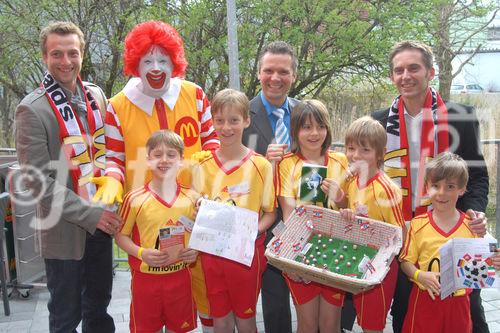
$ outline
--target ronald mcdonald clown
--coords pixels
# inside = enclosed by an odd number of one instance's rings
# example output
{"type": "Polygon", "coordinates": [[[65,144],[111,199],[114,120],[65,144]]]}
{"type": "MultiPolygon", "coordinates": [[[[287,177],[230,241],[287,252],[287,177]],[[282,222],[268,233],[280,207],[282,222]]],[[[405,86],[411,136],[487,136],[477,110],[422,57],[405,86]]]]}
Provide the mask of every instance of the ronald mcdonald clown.
{"type": "MultiPolygon", "coordinates": [[[[105,119],[106,153],[106,167],[105,176],[93,179],[99,187],[93,201],[101,201],[106,204],[121,203],[124,189],[128,191],[141,186],[152,178],[147,169],[145,144],[152,133],[161,129],[171,129],[182,137],[185,145],[185,159],[198,152],[215,149],[220,145],[213,127],[209,102],[203,90],[197,85],[182,79],[184,75],[187,64],[184,54],[183,41],[175,29],[168,24],[158,21],[149,21],[137,25],[130,31],[125,40],[124,61],[124,74],[132,76],[121,92],[110,99],[105,119]]],[[[193,291],[205,333],[210,331],[211,320],[207,320],[209,312],[208,302],[203,292],[204,284],[200,264],[196,264],[202,279],[197,287],[195,269],[193,269],[193,291]]],[[[180,176],[180,182],[189,181],[184,177],[180,176]]]]}
{"type": "Polygon", "coordinates": [[[184,55],[183,41],[175,29],[168,24],[158,21],[148,21],[138,25],[131,30],[125,39],[124,62],[124,74],[133,76],[120,93],[110,99],[105,121],[106,149],[106,167],[105,176],[93,180],[100,186],[95,198],[106,204],[122,201],[123,190],[127,191],[141,186],[151,178],[147,169],[145,143],[152,133],[161,129],[171,129],[183,138],[185,146],[185,158],[203,150],[213,150],[220,145],[213,127],[209,102],[204,92],[198,85],[182,79],[187,65],[184,55]]]}

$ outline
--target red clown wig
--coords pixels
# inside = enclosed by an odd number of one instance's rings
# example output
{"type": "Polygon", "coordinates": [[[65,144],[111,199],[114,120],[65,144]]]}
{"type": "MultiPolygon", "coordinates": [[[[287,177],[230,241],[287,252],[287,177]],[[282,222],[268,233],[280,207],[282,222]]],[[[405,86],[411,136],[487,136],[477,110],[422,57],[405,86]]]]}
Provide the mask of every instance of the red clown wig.
{"type": "Polygon", "coordinates": [[[182,38],[174,28],[168,24],[160,21],[148,21],[136,25],[128,34],[125,39],[124,62],[124,71],[125,75],[140,76],[138,69],[140,60],[154,45],[158,46],[164,49],[169,56],[173,64],[173,70],[172,77],[183,77],[187,66],[187,62],[185,58],[182,38]]]}

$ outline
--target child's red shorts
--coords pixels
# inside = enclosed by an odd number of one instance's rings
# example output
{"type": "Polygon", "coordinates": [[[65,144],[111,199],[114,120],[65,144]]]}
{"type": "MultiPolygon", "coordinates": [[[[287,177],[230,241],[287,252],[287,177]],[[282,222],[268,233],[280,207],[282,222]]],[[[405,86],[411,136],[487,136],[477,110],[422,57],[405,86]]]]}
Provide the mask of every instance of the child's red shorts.
{"type": "Polygon", "coordinates": [[[179,271],[167,274],[148,274],[132,270],[131,290],[132,298],[130,308],[130,322],[129,326],[131,332],[157,332],[165,325],[170,331],[181,332],[189,332],[196,328],[196,309],[191,290],[191,275],[189,269],[183,269],[179,271]]]}
{"type": "Polygon", "coordinates": [[[403,326],[402,333],[418,333],[422,332],[427,333],[457,332],[466,333],[472,332],[472,323],[470,313],[470,303],[468,294],[460,296],[450,296],[442,301],[438,295],[433,301],[426,290],[421,290],[418,286],[414,284],[411,291],[408,309],[403,326]]]}
{"type": "Polygon", "coordinates": [[[294,281],[285,274],[287,273],[283,273],[285,280],[288,285],[294,304],[299,305],[305,304],[313,299],[320,294],[328,303],[338,307],[342,307],[344,300],[345,296],[345,292],[341,290],[314,282],[307,283],[294,281]]]}
{"type": "Polygon", "coordinates": [[[358,323],[363,329],[381,331],[385,328],[387,315],[390,308],[394,293],[397,279],[398,269],[398,264],[396,258],[391,263],[389,271],[381,284],[365,292],[353,296],[353,302],[356,309],[358,323]]]}
{"type": "Polygon", "coordinates": [[[256,240],[253,260],[250,267],[225,258],[219,257],[205,253],[201,253],[202,266],[204,271],[207,290],[207,294],[210,306],[211,316],[217,318],[226,316],[231,310],[237,317],[245,319],[251,318],[256,315],[256,306],[261,287],[262,275],[266,267],[267,261],[264,255],[264,237],[261,236],[256,240]]]}

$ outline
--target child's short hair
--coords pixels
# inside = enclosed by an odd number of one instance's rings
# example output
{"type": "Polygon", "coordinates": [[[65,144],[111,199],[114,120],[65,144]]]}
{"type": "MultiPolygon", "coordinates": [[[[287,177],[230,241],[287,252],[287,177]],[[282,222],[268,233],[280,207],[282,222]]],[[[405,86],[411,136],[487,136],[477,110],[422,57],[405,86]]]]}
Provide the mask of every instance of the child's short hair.
{"type": "Polygon", "coordinates": [[[444,179],[449,180],[456,180],[460,188],[465,188],[467,184],[469,175],[468,172],[468,168],[466,162],[459,156],[450,152],[443,152],[426,164],[425,169],[425,175],[424,179],[425,183],[430,182],[435,183],[444,179]]]}
{"type": "Polygon", "coordinates": [[[212,116],[221,111],[224,107],[229,106],[233,107],[239,110],[242,116],[245,120],[249,118],[249,101],[246,95],[243,93],[233,89],[227,88],[218,92],[213,99],[211,105],[211,112],[212,116]]]}
{"type": "Polygon", "coordinates": [[[308,120],[312,118],[319,124],[325,125],[327,132],[325,140],[322,145],[321,150],[321,155],[325,154],[330,147],[332,142],[332,130],[329,113],[325,105],[320,100],[309,99],[311,100],[303,100],[294,107],[291,113],[291,134],[292,144],[291,151],[294,153],[300,153],[300,148],[298,140],[299,132],[304,123],[308,120]]]}
{"type": "Polygon", "coordinates": [[[387,141],[387,133],[383,126],[376,120],[369,116],[364,116],[351,123],[346,132],[345,137],[345,144],[346,146],[351,143],[355,143],[363,147],[372,147],[376,152],[376,156],[378,160],[378,168],[382,167],[384,160],[384,152],[387,141]]]}
{"type": "Polygon", "coordinates": [[[160,130],[153,133],[148,140],[146,144],[147,153],[149,154],[152,150],[161,145],[165,145],[166,146],[171,147],[177,150],[182,157],[184,150],[184,146],[183,139],[179,135],[172,131],[167,129],[168,130],[160,130]]]}

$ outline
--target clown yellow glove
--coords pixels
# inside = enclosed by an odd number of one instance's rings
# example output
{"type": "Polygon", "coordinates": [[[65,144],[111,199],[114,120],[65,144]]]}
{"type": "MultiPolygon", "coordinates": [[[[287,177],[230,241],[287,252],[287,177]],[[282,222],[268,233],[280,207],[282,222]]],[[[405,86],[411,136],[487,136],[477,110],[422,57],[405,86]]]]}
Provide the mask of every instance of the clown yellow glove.
{"type": "Polygon", "coordinates": [[[192,162],[200,162],[211,155],[211,151],[207,150],[203,150],[201,151],[193,153],[190,158],[192,162]]]}
{"type": "Polygon", "coordinates": [[[110,176],[104,176],[100,177],[92,177],[91,182],[97,185],[98,189],[92,200],[94,202],[100,201],[107,205],[111,205],[116,202],[121,204],[123,201],[123,186],[121,182],[110,176]]]}

